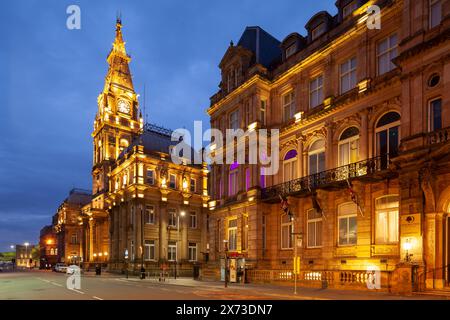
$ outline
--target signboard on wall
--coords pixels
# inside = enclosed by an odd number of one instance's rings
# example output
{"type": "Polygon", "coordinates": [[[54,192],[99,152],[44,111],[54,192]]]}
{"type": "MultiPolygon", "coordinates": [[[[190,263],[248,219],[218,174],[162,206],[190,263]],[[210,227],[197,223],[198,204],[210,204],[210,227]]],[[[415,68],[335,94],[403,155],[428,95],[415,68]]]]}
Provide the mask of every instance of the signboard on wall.
{"type": "Polygon", "coordinates": [[[234,283],[237,282],[237,263],[236,259],[230,259],[230,282],[234,283]]]}

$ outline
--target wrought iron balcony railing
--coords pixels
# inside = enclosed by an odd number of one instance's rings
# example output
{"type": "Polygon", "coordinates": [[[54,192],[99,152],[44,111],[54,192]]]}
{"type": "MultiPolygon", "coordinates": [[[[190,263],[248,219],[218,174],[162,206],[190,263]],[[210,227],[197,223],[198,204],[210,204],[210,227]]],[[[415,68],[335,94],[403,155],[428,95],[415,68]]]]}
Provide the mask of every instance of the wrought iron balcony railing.
{"type": "Polygon", "coordinates": [[[299,195],[303,193],[307,193],[314,189],[330,187],[336,186],[337,187],[348,180],[352,180],[357,178],[370,177],[374,177],[376,173],[378,173],[388,169],[390,161],[389,159],[389,155],[383,155],[332,169],[324,171],[297,179],[262,189],[261,194],[261,200],[274,200],[279,199],[279,195],[289,196],[290,195],[299,195]]]}

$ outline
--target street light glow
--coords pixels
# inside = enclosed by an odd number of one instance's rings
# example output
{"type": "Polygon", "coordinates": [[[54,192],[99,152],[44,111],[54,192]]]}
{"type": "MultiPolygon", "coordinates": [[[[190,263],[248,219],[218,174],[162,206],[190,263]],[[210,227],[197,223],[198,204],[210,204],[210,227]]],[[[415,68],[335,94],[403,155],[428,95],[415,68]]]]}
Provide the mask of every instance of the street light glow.
{"type": "Polygon", "coordinates": [[[185,211],[181,211],[180,214],[181,217],[184,217],[185,215],[185,211]]]}

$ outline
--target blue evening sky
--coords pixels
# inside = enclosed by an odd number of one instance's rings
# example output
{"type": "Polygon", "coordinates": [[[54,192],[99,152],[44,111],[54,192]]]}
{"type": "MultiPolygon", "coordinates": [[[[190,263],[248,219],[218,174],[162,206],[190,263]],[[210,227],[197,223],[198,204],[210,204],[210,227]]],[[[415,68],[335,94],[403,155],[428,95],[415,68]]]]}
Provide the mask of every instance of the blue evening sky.
{"type": "Polygon", "coordinates": [[[335,0],[286,0],[272,1],[250,0],[202,0],[116,1],[15,0],[3,2],[0,13],[0,150],[0,252],[8,250],[9,245],[26,241],[37,243],[41,227],[51,223],[51,217],[73,187],[91,189],[92,142],[90,136],[97,107],[96,99],[102,88],[107,69],[106,58],[114,38],[116,12],[122,13],[123,31],[128,53],[133,57],[130,65],[136,91],[141,94],[141,107],[145,83],[148,118],[150,122],[174,129],[183,127],[192,128],[194,120],[202,120],[208,128],[209,122],[205,111],[209,104],[209,97],[216,92],[220,75],[218,65],[231,40],[237,42],[246,26],[258,25],[280,40],[292,32],[305,33],[304,26],[311,16],[321,10],[328,10],[333,16],[336,12],[335,0]],[[71,3],[81,7],[81,30],[67,30],[66,25],[66,9],[71,3]]]}

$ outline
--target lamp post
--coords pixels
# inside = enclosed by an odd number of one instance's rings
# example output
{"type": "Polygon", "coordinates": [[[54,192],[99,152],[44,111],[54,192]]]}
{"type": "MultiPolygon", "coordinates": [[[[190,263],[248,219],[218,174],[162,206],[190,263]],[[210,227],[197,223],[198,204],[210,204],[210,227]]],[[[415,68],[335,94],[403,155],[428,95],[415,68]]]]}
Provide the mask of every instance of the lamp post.
{"type": "Polygon", "coordinates": [[[27,266],[29,262],[28,255],[28,250],[29,242],[25,242],[24,244],[26,248],[26,251],[25,256],[27,260],[27,266]]]}
{"type": "Polygon", "coordinates": [[[128,253],[128,249],[125,249],[124,255],[125,261],[126,279],[127,278],[128,280],[128,257],[129,259],[128,253]]]}
{"type": "Polygon", "coordinates": [[[403,248],[406,252],[405,258],[405,262],[409,263],[411,260],[412,254],[409,254],[409,252],[412,248],[412,242],[411,244],[410,239],[406,239],[403,245],[403,248]]]}
{"type": "Polygon", "coordinates": [[[13,245],[10,245],[10,247],[13,251],[14,248],[15,254],[15,255],[13,259],[12,258],[12,263],[13,273],[15,270],[16,261],[17,255],[17,247],[13,245]]]}
{"type": "Polygon", "coordinates": [[[225,260],[225,276],[224,287],[227,288],[228,284],[228,240],[225,240],[224,238],[223,242],[224,242],[225,260]]]}

